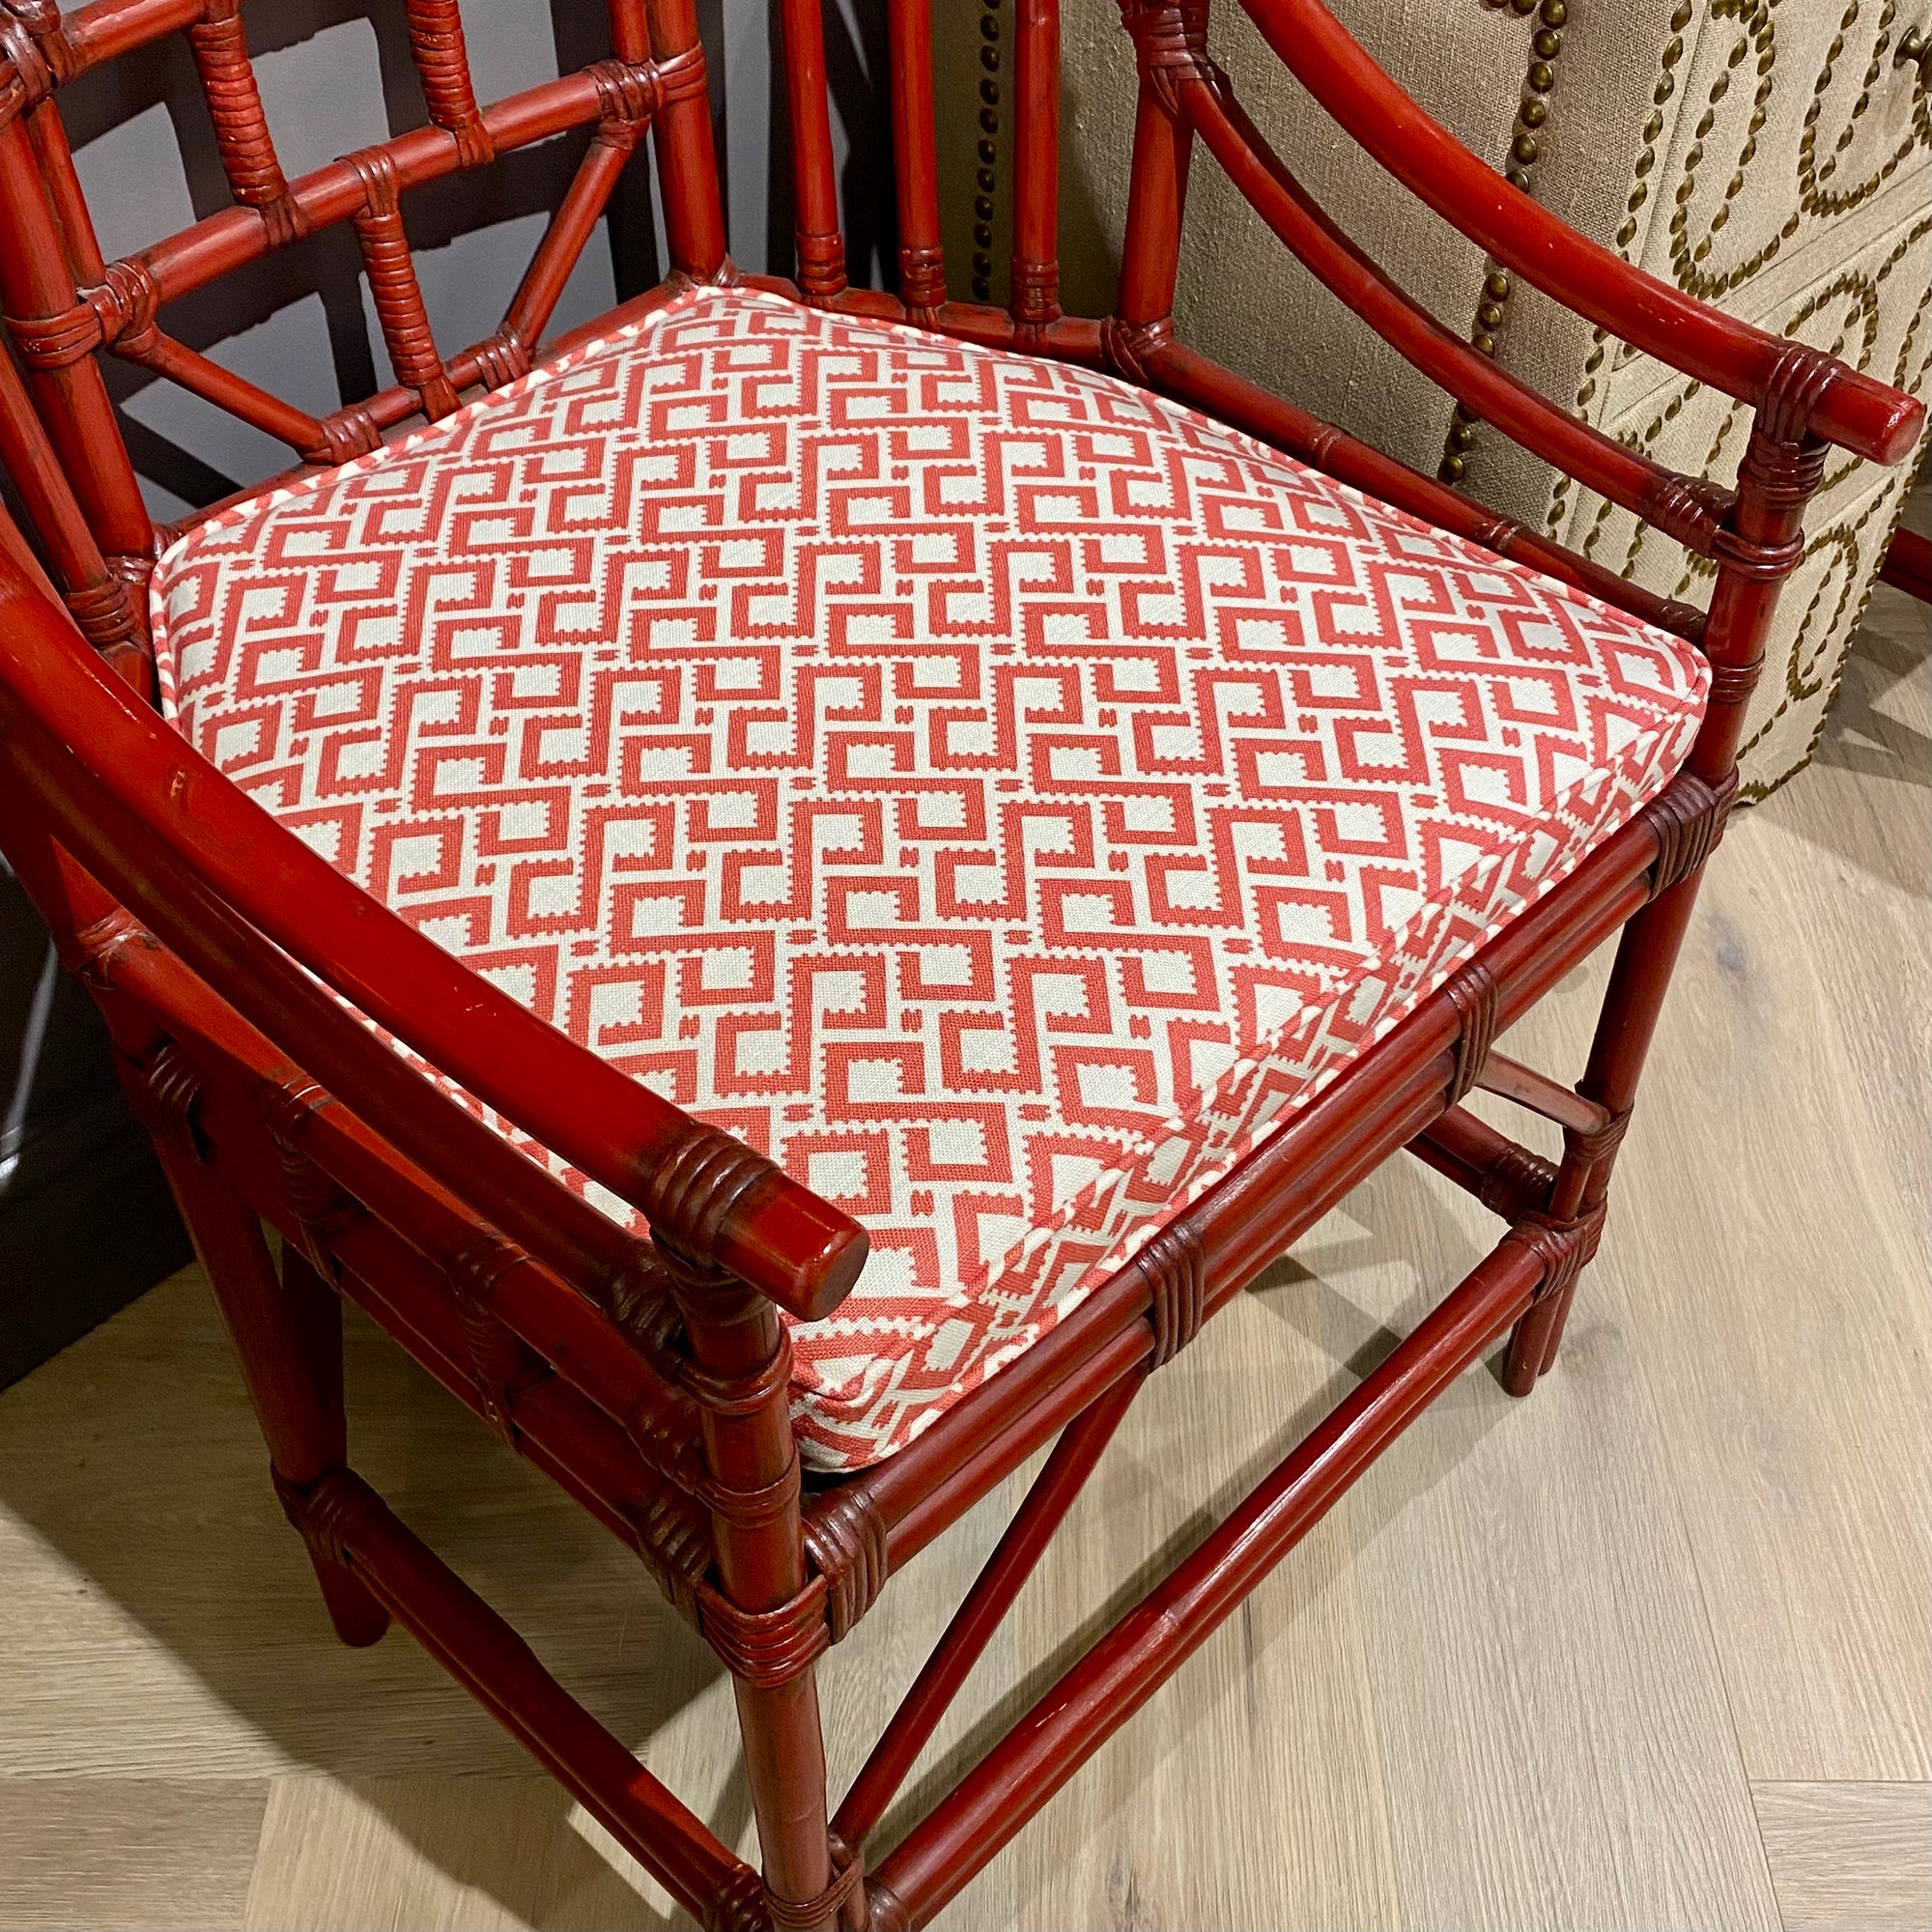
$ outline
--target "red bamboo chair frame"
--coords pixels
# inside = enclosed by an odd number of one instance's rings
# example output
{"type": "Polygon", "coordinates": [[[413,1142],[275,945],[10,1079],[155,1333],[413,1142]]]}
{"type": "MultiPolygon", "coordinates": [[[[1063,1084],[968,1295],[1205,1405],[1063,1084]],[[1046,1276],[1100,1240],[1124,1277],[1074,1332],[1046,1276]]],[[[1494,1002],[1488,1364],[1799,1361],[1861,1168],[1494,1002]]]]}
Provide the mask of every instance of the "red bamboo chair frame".
{"type": "Polygon", "coordinates": [[[142,591],[157,546],[99,366],[105,352],[145,365],[282,440],[302,465],[336,464],[530,368],[564,283],[647,128],[655,147],[672,276],[632,314],[693,281],[731,282],[694,0],[608,0],[611,57],[489,105],[474,97],[455,0],[404,0],[429,123],[293,181],[283,174],[257,90],[239,0],[0,0],[0,307],[16,362],[0,355],[0,447],[28,532],[0,517],[0,843],[107,1017],[130,1099],[151,1130],[212,1280],[269,1444],[273,1481],[345,1641],[370,1643],[397,1617],[707,1926],[892,1927],[925,1924],[1249,1592],[1435,1393],[1506,1334],[1505,1386],[1521,1395],[1553,1361],[1578,1273],[1598,1246],[1615,1154],[1701,873],[1736,791],[1735,752],[1779,584],[1803,555],[1802,516],[1830,445],[1894,464],[1920,433],[1920,406],[1825,355],[1718,314],[1580,238],[1470,156],[1390,82],[1317,0],[1239,0],[1268,43],[1364,153],[1514,276],[1755,412],[1735,486],[1677,475],[1559,411],[1430,318],[1315,205],[1246,116],[1208,50],[1208,0],[1120,0],[1139,84],[1122,270],[1113,314],[1074,318],[1058,301],[1059,20],[1057,0],[1016,0],[1009,48],[1017,160],[1009,305],[952,300],[941,247],[929,0],[890,0],[890,92],[899,238],[896,294],[847,285],[818,0],[777,0],[792,147],[797,277],[754,279],[807,302],[1104,369],[1218,415],[1348,483],[1697,643],[1713,668],[1711,705],[1687,765],[1668,787],[1037,1345],[883,1464],[805,1489],[786,1406],[790,1349],[778,1311],[810,1321],[837,1307],[865,1262],[865,1231],[732,1137],[694,1120],[565,1039],[359,892],[203,761],[153,710],[142,591]],[[1496,1248],[888,1853],[868,1864],[866,1843],[1147,1378],[1350,1186],[1404,1147],[1496,1212],[1496,1248]],[[392,1515],[347,1464],[338,1297],[347,1296],[638,1553],[732,1673],[764,1867],[748,1866],[557,1685],[515,1634],[392,1515]],[[1198,140],[1307,269],[1462,405],[1716,566],[1709,614],[1665,601],[1469,501],[1187,349],[1171,320],[1188,177],[1198,140]],[[167,334],[159,312],[228,271],[340,222],[358,245],[398,383],[323,418],[294,409],[167,334]],[[119,263],[102,260],[58,111],[64,83],[174,32],[187,36],[235,204],[119,263]],[[830,1817],[814,1667],[918,1551],[1056,1435],[1044,1469],[842,1803],[830,1817]],[[431,333],[401,211],[409,190],[578,127],[590,140],[498,330],[447,357],[431,333]],[[1492,1051],[1494,1037],[1575,964],[1621,933],[1589,1064],[1574,1090],[1492,1051]],[[346,1010],[346,1002],[643,1215],[649,1237],[628,1236],[479,1122],[346,1010]],[[1460,1104],[1479,1085],[1560,1125],[1561,1161],[1543,1160],[1460,1104]]]}

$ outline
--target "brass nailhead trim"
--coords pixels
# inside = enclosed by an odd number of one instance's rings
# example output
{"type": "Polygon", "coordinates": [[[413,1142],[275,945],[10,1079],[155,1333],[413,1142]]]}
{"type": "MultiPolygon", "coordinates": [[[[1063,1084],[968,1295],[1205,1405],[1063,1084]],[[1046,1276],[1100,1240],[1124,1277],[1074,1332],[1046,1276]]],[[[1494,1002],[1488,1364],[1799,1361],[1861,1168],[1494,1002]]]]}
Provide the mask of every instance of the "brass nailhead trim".
{"type": "MultiPolygon", "coordinates": [[[[1521,191],[1530,191],[1532,171],[1540,156],[1539,133],[1550,115],[1548,96],[1556,83],[1556,58],[1562,47],[1561,30],[1569,18],[1566,0],[1483,0],[1494,12],[1506,6],[1520,16],[1538,13],[1541,23],[1532,38],[1521,99],[1508,152],[1505,177],[1521,191]]],[[[1469,339],[1481,354],[1492,356],[1513,292],[1513,278],[1500,263],[1490,261],[1469,339]]],[[[1454,410],[1437,478],[1452,487],[1461,483],[1466,472],[1467,458],[1477,440],[1477,420],[1459,404],[1454,410]]]]}
{"type": "MultiPolygon", "coordinates": [[[[1858,186],[1835,193],[1825,186],[1836,170],[1839,149],[1820,161],[1817,151],[1819,121],[1848,32],[1859,17],[1863,0],[1849,0],[1807,105],[1799,152],[1799,204],[1777,233],[1747,260],[1718,275],[1702,270],[1716,233],[1724,226],[1756,150],[1774,84],[1775,26],[1768,0],[1748,0],[1736,11],[1740,38],[1728,65],[1713,86],[1709,107],[1696,126],[1669,223],[1671,271],[1679,286],[1702,299],[1715,299],[1742,285],[1770,264],[1799,230],[1805,215],[1828,216],[1854,210],[1875,195],[1927,138],[1927,105],[1921,92],[1900,145],[1858,186]],[[1705,236],[1694,246],[1689,242],[1689,205],[1717,105],[1728,91],[1730,74],[1755,50],[1757,86],[1738,164],[1705,236]]],[[[1686,32],[1696,13],[1691,0],[1680,0],[1670,19],[1671,38],[1663,51],[1625,215],[1614,243],[1627,260],[1637,239],[1639,212],[1647,201],[1664,129],[1664,109],[1675,95],[1686,32]]],[[[1882,13],[1873,56],[1844,126],[1847,131],[1864,116],[1884,76],[1895,4],[1882,13]]],[[[1593,397],[1610,348],[1606,332],[1597,329],[1574,406],[1581,414],[1593,397]]],[[[1566,476],[1553,489],[1545,528],[1553,536],[1559,529],[1574,483],[1566,476]]],[[[1822,486],[1829,493],[1857,466],[1848,462],[1822,486]]]]}
{"type": "Polygon", "coordinates": [[[1000,78],[1001,57],[998,42],[1001,34],[1000,0],[981,0],[980,63],[983,71],[979,84],[980,139],[978,145],[978,169],[972,236],[974,250],[970,260],[972,296],[980,302],[991,300],[994,192],[998,186],[997,162],[1003,95],[1000,78]]]}

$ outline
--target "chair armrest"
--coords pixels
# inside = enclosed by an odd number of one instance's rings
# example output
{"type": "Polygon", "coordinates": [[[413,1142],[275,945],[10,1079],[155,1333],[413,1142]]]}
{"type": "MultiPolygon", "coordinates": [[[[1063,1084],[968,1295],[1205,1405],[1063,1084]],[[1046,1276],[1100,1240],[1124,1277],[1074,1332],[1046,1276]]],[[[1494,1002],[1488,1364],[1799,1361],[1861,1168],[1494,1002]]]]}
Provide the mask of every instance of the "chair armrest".
{"type": "MultiPolygon", "coordinates": [[[[72,799],[55,799],[47,753],[68,765],[218,899],[340,996],[471,1094],[631,1205],[679,1249],[729,1272],[802,1321],[823,1319],[855,1283],[867,1252],[864,1228],[737,1139],[697,1120],[569,1040],[356,887],[257,806],[99,664],[67,618],[0,542],[0,759],[33,797],[46,797],[57,838],[77,814],[72,799]]],[[[179,901],[149,921],[158,930],[193,920],[193,909],[179,901]]],[[[121,870],[139,874],[139,851],[124,855],[121,870]]]]}
{"type": "Polygon", "coordinates": [[[1401,89],[1318,0],[1239,0],[1264,39],[1324,111],[1391,175],[1491,256],[1561,304],[1681,373],[1758,408],[1792,412],[1803,430],[1850,452],[1887,465],[1898,463],[1915,445],[1925,418],[1921,403],[1807,345],[1767,333],[1697,300],[1578,233],[1485,164],[1401,89]]]}

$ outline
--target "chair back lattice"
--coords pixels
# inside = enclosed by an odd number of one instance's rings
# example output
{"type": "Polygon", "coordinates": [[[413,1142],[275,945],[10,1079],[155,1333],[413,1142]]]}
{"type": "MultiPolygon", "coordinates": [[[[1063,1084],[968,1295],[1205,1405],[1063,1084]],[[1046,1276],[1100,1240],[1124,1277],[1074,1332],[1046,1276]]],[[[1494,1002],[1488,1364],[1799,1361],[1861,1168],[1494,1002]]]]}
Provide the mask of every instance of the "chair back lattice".
{"type": "Polygon", "coordinates": [[[145,656],[140,594],[156,541],[96,355],[104,351],[159,374],[286,444],[303,464],[336,464],[372,449],[400,422],[447,415],[467,389],[497,387],[526,373],[573,270],[647,128],[657,145],[667,242],[674,269],[706,279],[725,271],[724,230],[709,114],[705,60],[692,0],[607,0],[611,57],[489,104],[477,100],[457,0],[402,0],[430,123],[290,180],[277,154],[247,45],[242,0],[99,0],[63,15],[50,0],[5,0],[0,6],[0,303],[19,368],[0,355],[0,450],[57,583],[85,637],[114,659],[145,656]],[[344,222],[352,229],[397,383],[324,416],[298,408],[170,335],[161,319],[166,305],[258,259],[344,222]],[[58,89],[85,72],[176,32],[186,38],[234,204],[121,260],[104,261],[57,104],[58,89]],[[594,131],[497,329],[448,356],[433,335],[402,213],[406,192],[587,125],[594,131]]]}
{"type": "MultiPolygon", "coordinates": [[[[466,391],[497,386],[526,372],[569,276],[647,128],[654,133],[667,246],[673,272],[708,280],[730,270],[695,0],[607,0],[611,57],[489,104],[476,98],[457,0],[402,0],[430,123],[290,180],[276,152],[248,48],[242,0],[99,0],[64,14],[51,0],[0,0],[0,306],[20,368],[0,357],[0,450],[66,605],[94,646],[139,677],[146,651],[141,589],[157,543],[97,357],[103,351],[163,376],[286,444],[302,464],[337,464],[368,451],[401,422],[448,414],[466,391]],[[354,231],[395,384],[324,416],[298,408],[167,332],[165,306],[247,264],[343,222],[354,231]],[[186,38],[234,204],[119,261],[104,261],[57,103],[61,87],[107,62],[178,32],[186,38]],[[402,213],[406,192],[587,124],[595,130],[497,329],[448,356],[432,331],[402,213]]],[[[981,65],[1013,68],[1018,159],[1011,301],[1001,336],[1038,349],[1057,305],[1058,10],[1054,0],[1018,0],[1010,51],[989,41],[981,65]]],[[[890,311],[936,326],[948,304],[936,185],[930,0],[890,0],[892,109],[900,233],[898,298],[890,311]]],[[[777,0],[791,134],[798,289],[810,302],[862,306],[865,292],[847,291],[819,0],[777,0]]]]}

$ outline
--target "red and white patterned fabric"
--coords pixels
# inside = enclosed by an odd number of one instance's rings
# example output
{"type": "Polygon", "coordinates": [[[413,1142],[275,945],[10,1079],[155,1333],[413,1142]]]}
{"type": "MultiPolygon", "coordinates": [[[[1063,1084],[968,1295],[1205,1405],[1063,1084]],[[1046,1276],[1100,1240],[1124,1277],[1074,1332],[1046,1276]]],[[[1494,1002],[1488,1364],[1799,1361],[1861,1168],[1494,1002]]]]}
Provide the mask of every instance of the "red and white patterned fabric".
{"type": "Polygon", "coordinates": [[[1706,699],[1706,669],[1687,644],[1379,504],[1208,419],[1108,378],[741,291],[699,289],[375,455],[230,508],[174,545],[154,575],[153,622],[171,717],[206,755],[344,871],[581,1043],[767,1152],[868,1225],[872,1259],[836,1318],[796,1331],[796,1412],[810,1462],[847,1470],[889,1455],[1020,1351],[1663,784],[1686,754],[1706,699]]]}

